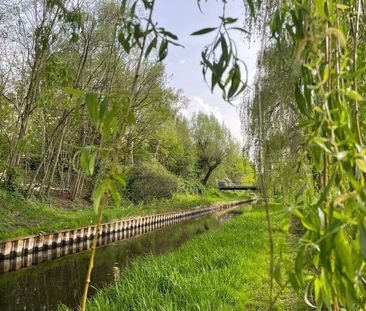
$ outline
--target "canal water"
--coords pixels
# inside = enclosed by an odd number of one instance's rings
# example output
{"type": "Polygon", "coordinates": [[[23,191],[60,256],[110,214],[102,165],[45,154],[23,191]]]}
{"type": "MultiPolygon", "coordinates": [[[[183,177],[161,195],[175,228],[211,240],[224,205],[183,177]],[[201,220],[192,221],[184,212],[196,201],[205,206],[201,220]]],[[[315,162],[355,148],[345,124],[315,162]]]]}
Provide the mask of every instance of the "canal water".
{"type": "MultiPolygon", "coordinates": [[[[89,256],[89,252],[85,251],[35,265],[28,268],[0,275],[0,311],[14,311],[23,310],[42,311],[57,310],[57,305],[61,303],[73,308],[77,307],[80,301],[84,284],[89,256]]],[[[228,220],[243,213],[250,206],[243,206],[234,209],[184,221],[143,234],[133,238],[121,240],[98,247],[91,283],[90,295],[94,294],[106,284],[112,282],[120,275],[131,260],[138,256],[150,254],[160,254],[173,250],[191,238],[221,226],[228,220]]]]}

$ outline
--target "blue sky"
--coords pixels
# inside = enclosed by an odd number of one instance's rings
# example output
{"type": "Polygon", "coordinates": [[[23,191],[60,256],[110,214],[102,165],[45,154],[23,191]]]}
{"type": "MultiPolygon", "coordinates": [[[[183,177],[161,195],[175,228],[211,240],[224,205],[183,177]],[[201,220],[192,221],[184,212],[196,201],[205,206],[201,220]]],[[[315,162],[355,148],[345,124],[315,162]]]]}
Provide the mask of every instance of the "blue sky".
{"type": "MultiPolygon", "coordinates": [[[[202,111],[206,113],[212,113],[231,130],[232,134],[238,141],[242,142],[242,136],[238,111],[223,100],[218,89],[212,95],[210,90],[203,80],[200,64],[200,55],[204,46],[211,41],[213,35],[209,34],[204,36],[190,36],[191,33],[202,28],[209,27],[216,27],[219,23],[218,17],[222,11],[222,1],[210,0],[207,3],[203,0],[201,5],[203,14],[199,11],[196,0],[157,0],[154,15],[154,17],[158,24],[177,35],[184,48],[170,46],[168,56],[165,61],[169,82],[171,86],[177,89],[182,89],[184,94],[190,101],[188,107],[181,112],[188,117],[192,116],[195,112],[202,111]]],[[[249,73],[248,80],[251,82],[255,73],[256,57],[258,46],[255,42],[250,44],[241,40],[239,32],[233,36],[237,44],[241,59],[245,60],[249,73]]],[[[227,16],[238,18],[242,20],[242,15],[243,9],[241,0],[230,0],[226,10],[227,16]]]]}

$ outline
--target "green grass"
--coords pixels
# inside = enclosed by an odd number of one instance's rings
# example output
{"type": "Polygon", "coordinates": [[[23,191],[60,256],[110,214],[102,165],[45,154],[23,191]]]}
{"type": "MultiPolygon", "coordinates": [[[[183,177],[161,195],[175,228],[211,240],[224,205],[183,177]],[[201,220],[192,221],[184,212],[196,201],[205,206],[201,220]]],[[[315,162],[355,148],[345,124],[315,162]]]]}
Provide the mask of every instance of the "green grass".
{"type": "MultiPolygon", "coordinates": [[[[51,199],[40,201],[34,199],[30,200],[26,200],[19,194],[15,192],[10,192],[0,189],[0,240],[34,234],[42,233],[94,224],[97,218],[95,213],[92,208],[84,203],[72,203],[55,199],[51,199]]],[[[145,204],[134,205],[126,201],[119,207],[107,207],[104,212],[103,222],[107,222],[125,217],[158,213],[189,208],[200,205],[243,199],[249,195],[244,193],[221,192],[216,190],[211,190],[202,195],[188,195],[176,194],[172,199],[156,201],[145,204]]]]}
{"type": "MultiPolygon", "coordinates": [[[[193,239],[175,251],[166,255],[145,257],[132,262],[123,273],[117,282],[102,289],[88,304],[88,310],[205,310],[266,310],[268,302],[268,253],[266,225],[263,208],[259,206],[255,206],[252,211],[232,220],[219,229],[193,239]]],[[[298,297],[288,290],[277,301],[276,310],[306,310],[305,306],[298,297]]],[[[279,228],[282,215],[279,211],[280,207],[272,204],[275,242],[279,243],[283,238],[279,228]]]]}

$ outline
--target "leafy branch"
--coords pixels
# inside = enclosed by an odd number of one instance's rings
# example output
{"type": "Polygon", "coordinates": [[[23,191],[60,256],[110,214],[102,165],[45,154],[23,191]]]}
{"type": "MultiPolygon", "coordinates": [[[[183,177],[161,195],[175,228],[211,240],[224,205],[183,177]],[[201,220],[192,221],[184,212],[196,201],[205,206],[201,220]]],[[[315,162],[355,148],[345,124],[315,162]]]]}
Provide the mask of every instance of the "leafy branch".
{"type": "Polygon", "coordinates": [[[222,15],[219,17],[221,21],[219,27],[214,27],[204,28],[192,33],[191,36],[198,36],[216,32],[216,34],[212,42],[205,46],[201,54],[201,60],[202,72],[206,82],[209,84],[212,93],[216,86],[221,90],[224,100],[231,102],[239,96],[247,88],[247,80],[248,74],[246,64],[238,58],[238,50],[235,42],[231,36],[231,31],[238,31],[244,33],[249,33],[244,28],[235,26],[238,20],[237,18],[227,17],[225,13],[226,3],[224,1],[222,15]],[[207,77],[210,72],[211,78],[207,77]]]}

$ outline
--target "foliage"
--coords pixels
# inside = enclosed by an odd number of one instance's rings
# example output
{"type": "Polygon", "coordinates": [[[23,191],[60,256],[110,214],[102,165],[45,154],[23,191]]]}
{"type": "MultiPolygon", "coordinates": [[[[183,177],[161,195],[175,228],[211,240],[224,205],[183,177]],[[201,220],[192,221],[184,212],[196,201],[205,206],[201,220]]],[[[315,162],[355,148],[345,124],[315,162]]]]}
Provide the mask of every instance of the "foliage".
{"type": "Polygon", "coordinates": [[[148,201],[155,199],[171,198],[177,190],[177,178],[173,174],[168,172],[163,166],[157,163],[145,163],[139,166],[132,167],[128,173],[128,181],[126,187],[126,194],[133,202],[148,201]]]}
{"type": "Polygon", "coordinates": [[[185,178],[195,177],[195,166],[197,158],[188,124],[188,120],[185,119],[179,116],[179,117],[166,123],[157,130],[156,137],[150,141],[150,149],[154,154],[154,158],[171,172],[178,176],[185,178]]]}
{"type": "Polygon", "coordinates": [[[319,188],[315,197],[310,197],[306,187],[311,191],[312,185],[308,183],[297,193],[297,203],[293,212],[301,221],[305,231],[297,256],[296,267],[302,267],[306,264],[307,270],[296,268],[290,279],[295,289],[306,284],[309,303],[315,304],[319,310],[324,305],[328,309],[337,310],[342,307],[349,309],[364,308],[366,294],[363,281],[365,260],[364,251],[364,204],[365,198],[364,179],[365,165],[362,121],[364,117],[364,109],[359,108],[364,92],[363,78],[365,71],[363,52],[365,41],[361,35],[364,27],[361,11],[361,1],[353,1],[340,5],[333,2],[306,2],[286,4],[282,11],[278,10],[272,26],[273,35],[280,36],[287,27],[289,38],[294,47],[295,58],[302,61],[298,63],[301,78],[294,88],[296,104],[304,119],[303,126],[306,132],[307,153],[313,170],[318,173],[314,186],[319,188]],[[293,23],[291,29],[286,25],[293,23]]]}
{"type": "Polygon", "coordinates": [[[177,191],[178,193],[187,194],[201,194],[205,193],[206,189],[198,179],[185,179],[179,178],[178,181],[178,186],[177,191]]]}
{"type": "Polygon", "coordinates": [[[209,116],[199,112],[193,119],[192,129],[191,129],[193,138],[197,152],[198,160],[197,166],[201,172],[202,183],[206,185],[212,173],[217,167],[223,163],[226,158],[232,151],[236,147],[229,130],[223,125],[222,126],[213,114],[209,116]]]}

